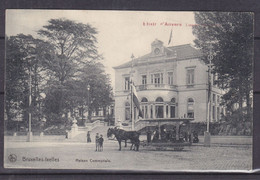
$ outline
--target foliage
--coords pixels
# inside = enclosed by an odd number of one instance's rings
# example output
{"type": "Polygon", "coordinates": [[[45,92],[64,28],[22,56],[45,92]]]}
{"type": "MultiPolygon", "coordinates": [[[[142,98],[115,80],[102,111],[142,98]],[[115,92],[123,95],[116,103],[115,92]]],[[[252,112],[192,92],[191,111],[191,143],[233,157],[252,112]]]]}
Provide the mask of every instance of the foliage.
{"type": "Polygon", "coordinates": [[[42,70],[40,62],[40,52],[42,52],[42,47],[43,42],[41,40],[33,38],[31,35],[26,35],[20,34],[18,35],[7,38],[6,45],[7,49],[6,60],[6,94],[5,98],[6,106],[6,114],[8,119],[16,121],[18,120],[27,119],[28,112],[32,112],[32,116],[37,122],[42,117],[38,106],[41,101],[40,93],[41,93],[39,86],[42,80],[40,74],[42,70]],[[31,90],[32,100],[31,107],[29,107],[29,80],[31,77],[31,90]]]}
{"type": "Polygon", "coordinates": [[[240,122],[245,118],[245,114],[249,114],[251,110],[251,103],[250,96],[252,92],[252,79],[253,47],[253,13],[249,13],[213,12],[195,12],[195,20],[197,25],[193,27],[193,33],[196,37],[195,43],[198,48],[200,48],[204,55],[203,60],[208,63],[207,57],[210,51],[209,46],[212,43],[212,50],[214,53],[214,57],[212,61],[213,65],[213,73],[217,73],[218,77],[217,84],[227,92],[222,98],[229,111],[231,114],[235,111],[234,107],[237,103],[239,105],[240,113],[245,103],[247,108],[246,113],[242,113],[241,116],[238,116],[240,122]]]}
{"type": "Polygon", "coordinates": [[[51,19],[46,26],[44,26],[38,32],[40,39],[37,39],[30,35],[25,35],[21,34],[7,38],[6,43],[6,67],[6,105],[5,112],[7,116],[7,122],[11,122],[6,127],[12,128],[12,121],[16,121],[19,115],[24,123],[28,126],[27,120],[29,111],[32,115],[32,125],[33,129],[39,128],[45,119],[47,126],[56,125],[71,125],[71,120],[68,116],[69,112],[73,116],[78,116],[77,112],[81,111],[83,116],[83,112],[88,109],[90,112],[99,108],[103,108],[110,104],[111,90],[109,75],[105,74],[103,64],[99,61],[103,58],[99,54],[96,46],[97,40],[95,36],[97,32],[95,28],[88,24],[77,23],[73,21],[65,19],[51,19]],[[29,108],[29,80],[31,76],[31,92],[32,102],[29,108]],[[90,91],[86,90],[88,85],[90,85],[90,91]]]}
{"type": "Polygon", "coordinates": [[[98,54],[95,44],[97,41],[95,36],[96,32],[95,28],[94,28],[88,24],[77,23],[73,21],[65,19],[50,19],[47,25],[37,32],[45,40],[49,43],[49,48],[53,50],[48,54],[46,54],[44,64],[47,68],[51,76],[56,78],[62,83],[67,80],[74,76],[77,71],[81,65],[84,65],[86,61],[99,59],[100,57],[98,54]]]}

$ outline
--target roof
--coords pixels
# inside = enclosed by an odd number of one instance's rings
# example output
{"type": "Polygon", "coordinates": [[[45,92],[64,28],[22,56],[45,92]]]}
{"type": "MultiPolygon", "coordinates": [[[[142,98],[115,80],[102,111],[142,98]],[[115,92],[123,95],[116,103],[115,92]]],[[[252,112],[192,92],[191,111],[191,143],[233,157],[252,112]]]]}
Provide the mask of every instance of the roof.
{"type": "Polygon", "coordinates": [[[149,53],[145,55],[135,59],[133,61],[129,61],[121,65],[114,67],[114,69],[118,69],[131,67],[133,62],[133,66],[144,63],[149,62],[152,58],[161,59],[171,59],[182,60],[189,59],[198,58],[202,56],[202,54],[199,50],[194,48],[194,47],[189,44],[186,44],[182,45],[168,47],[164,47],[164,51],[166,54],[167,55],[163,55],[156,58],[156,56],[152,56],[152,53],[149,53]]]}

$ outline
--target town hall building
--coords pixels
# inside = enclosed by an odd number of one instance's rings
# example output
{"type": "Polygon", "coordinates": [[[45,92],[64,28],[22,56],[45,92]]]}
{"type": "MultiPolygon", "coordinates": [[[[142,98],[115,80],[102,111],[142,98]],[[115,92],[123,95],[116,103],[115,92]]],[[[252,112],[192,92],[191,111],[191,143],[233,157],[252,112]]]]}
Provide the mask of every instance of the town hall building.
{"type": "MultiPolygon", "coordinates": [[[[125,129],[130,128],[132,124],[131,119],[131,112],[130,108],[131,102],[131,89],[130,80],[134,83],[142,112],[143,114],[143,118],[138,116],[138,110],[134,105],[133,108],[132,115],[135,122],[141,119],[165,119],[169,120],[179,118],[194,118],[194,122],[205,122],[208,118],[208,102],[209,82],[208,67],[201,59],[202,55],[201,52],[189,44],[167,47],[164,46],[162,41],[156,39],[156,40],[151,43],[151,52],[139,58],[134,58],[130,61],[121,65],[114,67],[115,71],[115,123],[120,122],[125,129]]],[[[212,75],[211,98],[211,121],[214,122],[219,121],[223,112],[223,108],[220,104],[221,96],[223,93],[221,89],[214,85],[214,79],[217,77],[212,75]]]]}

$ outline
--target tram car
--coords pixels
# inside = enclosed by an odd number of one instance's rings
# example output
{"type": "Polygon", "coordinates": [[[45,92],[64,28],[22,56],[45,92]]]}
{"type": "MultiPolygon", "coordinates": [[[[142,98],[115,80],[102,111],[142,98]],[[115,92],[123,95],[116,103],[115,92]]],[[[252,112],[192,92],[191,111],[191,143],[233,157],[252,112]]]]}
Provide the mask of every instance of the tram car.
{"type": "Polygon", "coordinates": [[[156,119],[146,120],[148,125],[151,121],[152,121],[154,125],[155,120],[157,124],[156,126],[148,126],[138,131],[142,134],[146,134],[146,138],[145,139],[143,138],[140,142],[140,147],[144,149],[151,150],[171,150],[180,151],[184,149],[184,148],[188,146],[188,147],[192,145],[192,143],[196,143],[199,142],[198,135],[196,132],[192,132],[190,122],[194,120],[194,118],[176,118],[174,119],[169,119],[171,120],[163,119],[156,119]]]}

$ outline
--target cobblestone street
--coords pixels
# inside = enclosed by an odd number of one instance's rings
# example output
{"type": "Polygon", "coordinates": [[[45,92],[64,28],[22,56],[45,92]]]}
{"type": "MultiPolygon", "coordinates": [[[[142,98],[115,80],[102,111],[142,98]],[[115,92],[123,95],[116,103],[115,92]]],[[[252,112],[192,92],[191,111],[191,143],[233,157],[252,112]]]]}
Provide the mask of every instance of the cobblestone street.
{"type": "Polygon", "coordinates": [[[131,151],[129,149],[122,146],[122,151],[118,151],[118,146],[117,142],[105,140],[103,152],[95,152],[95,143],[82,143],[50,142],[46,143],[40,142],[6,142],[5,147],[5,168],[32,168],[43,169],[47,168],[58,169],[103,169],[126,170],[154,170],[171,171],[194,170],[250,170],[252,167],[252,146],[243,146],[221,147],[218,146],[206,147],[195,145],[191,147],[187,147],[182,151],[160,151],[148,150],[141,146],[139,152],[131,151]],[[11,162],[8,158],[13,153],[16,157],[16,162],[11,162]]]}

